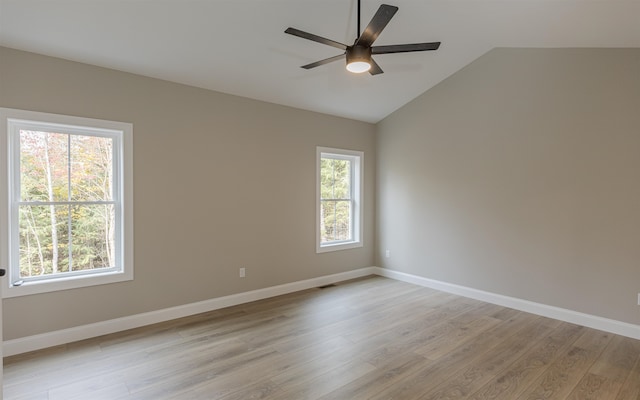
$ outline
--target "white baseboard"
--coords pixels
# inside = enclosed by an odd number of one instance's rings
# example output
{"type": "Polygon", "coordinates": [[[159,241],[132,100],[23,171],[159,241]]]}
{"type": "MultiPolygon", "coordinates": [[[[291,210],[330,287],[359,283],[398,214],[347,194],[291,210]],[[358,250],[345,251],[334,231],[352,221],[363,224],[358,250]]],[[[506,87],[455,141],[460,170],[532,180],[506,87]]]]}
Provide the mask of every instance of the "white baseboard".
{"type": "Polygon", "coordinates": [[[372,275],[377,275],[491,303],[612,333],[640,340],[640,326],[623,322],[507,296],[502,295],[378,267],[368,267],[346,272],[324,276],[217,298],[170,308],[95,323],[21,338],[4,341],[3,346],[4,356],[10,356],[126,330],[250,302],[356,278],[372,275]]]}
{"type": "Polygon", "coordinates": [[[10,356],[77,341],[166,321],[254,301],[334,283],[375,274],[375,267],[367,267],[351,271],[255,290],[165,309],[90,324],[36,335],[4,341],[3,346],[4,357],[10,356]]]}
{"type": "Polygon", "coordinates": [[[640,325],[636,325],[619,321],[543,304],[462,286],[383,268],[374,267],[374,273],[378,275],[454,294],[535,314],[608,332],[640,340],[640,325]]]}

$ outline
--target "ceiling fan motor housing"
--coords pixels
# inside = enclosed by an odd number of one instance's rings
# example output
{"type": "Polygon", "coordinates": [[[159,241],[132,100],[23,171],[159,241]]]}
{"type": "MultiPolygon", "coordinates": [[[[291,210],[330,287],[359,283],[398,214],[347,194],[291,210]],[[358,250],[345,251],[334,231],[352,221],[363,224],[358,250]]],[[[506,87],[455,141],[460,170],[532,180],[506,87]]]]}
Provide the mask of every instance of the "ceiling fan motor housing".
{"type": "Polygon", "coordinates": [[[367,47],[359,45],[354,45],[348,47],[346,51],[346,61],[348,65],[354,62],[366,62],[370,64],[372,51],[371,47],[367,47]]]}

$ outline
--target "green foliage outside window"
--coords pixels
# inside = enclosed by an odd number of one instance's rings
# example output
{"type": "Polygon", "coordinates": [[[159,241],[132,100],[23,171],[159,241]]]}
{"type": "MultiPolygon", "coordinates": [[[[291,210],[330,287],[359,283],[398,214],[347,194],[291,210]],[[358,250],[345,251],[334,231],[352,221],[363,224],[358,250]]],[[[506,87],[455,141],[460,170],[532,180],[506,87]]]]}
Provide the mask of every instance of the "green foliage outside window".
{"type": "Polygon", "coordinates": [[[115,204],[112,191],[113,174],[113,139],[107,137],[76,135],[61,133],[20,130],[20,184],[19,225],[20,277],[25,278],[92,269],[112,267],[115,263],[115,204]]]}
{"type": "Polygon", "coordinates": [[[350,160],[328,158],[323,157],[321,160],[320,183],[321,197],[321,213],[320,217],[321,243],[325,243],[339,241],[344,241],[352,239],[351,221],[351,201],[351,174],[352,169],[350,160]]]}

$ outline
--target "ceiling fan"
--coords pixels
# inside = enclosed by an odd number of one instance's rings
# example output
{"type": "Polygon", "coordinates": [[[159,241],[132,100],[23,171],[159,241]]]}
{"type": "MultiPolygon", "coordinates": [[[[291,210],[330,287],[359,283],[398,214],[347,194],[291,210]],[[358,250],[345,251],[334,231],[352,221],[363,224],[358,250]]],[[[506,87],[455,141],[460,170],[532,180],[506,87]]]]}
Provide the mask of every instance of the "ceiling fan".
{"type": "Polygon", "coordinates": [[[372,54],[382,54],[436,50],[440,47],[440,42],[406,44],[378,46],[372,46],[375,41],[397,11],[398,7],[385,4],[381,5],[364,31],[360,34],[360,0],[358,0],[357,21],[357,36],[353,45],[349,46],[326,38],[290,27],[286,29],[285,33],[324,44],[344,50],[342,54],[305,65],[300,68],[311,69],[341,59],[346,55],[347,71],[357,73],[369,72],[373,76],[384,72],[372,58],[372,54]]]}

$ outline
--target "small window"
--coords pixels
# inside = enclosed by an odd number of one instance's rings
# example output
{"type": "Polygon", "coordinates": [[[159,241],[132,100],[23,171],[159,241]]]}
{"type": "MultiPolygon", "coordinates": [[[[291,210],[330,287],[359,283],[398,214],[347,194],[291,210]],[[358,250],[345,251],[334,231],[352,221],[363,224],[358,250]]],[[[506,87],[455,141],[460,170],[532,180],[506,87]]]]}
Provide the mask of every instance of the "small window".
{"type": "Polygon", "coordinates": [[[133,128],[129,124],[15,110],[2,109],[2,127],[7,129],[2,138],[9,163],[4,166],[8,192],[8,212],[3,212],[8,218],[2,242],[8,253],[9,275],[4,297],[9,297],[128,280],[133,278],[132,249],[131,137],[133,128]]]}
{"type": "Polygon", "coordinates": [[[317,253],[323,252],[347,249],[362,246],[362,176],[363,152],[355,151],[317,147],[317,253]]]}

